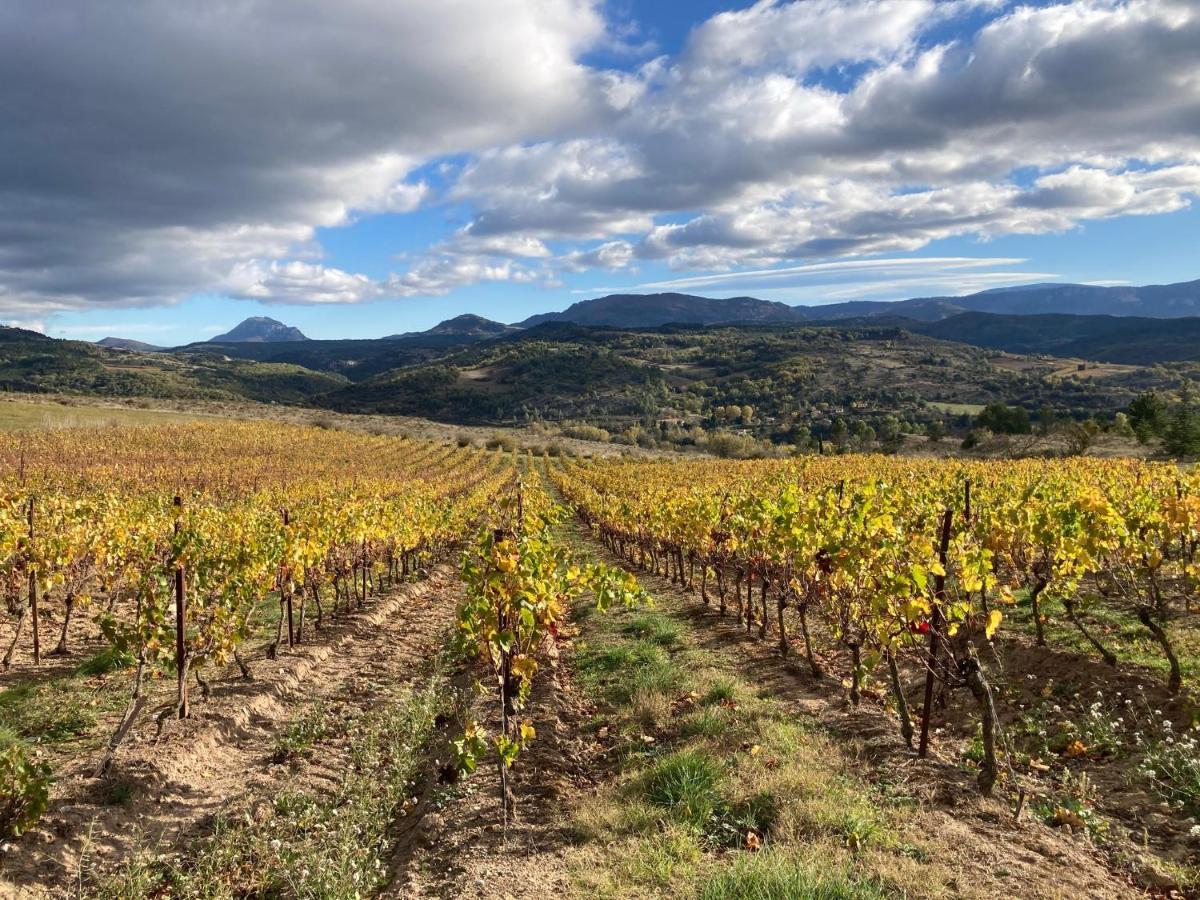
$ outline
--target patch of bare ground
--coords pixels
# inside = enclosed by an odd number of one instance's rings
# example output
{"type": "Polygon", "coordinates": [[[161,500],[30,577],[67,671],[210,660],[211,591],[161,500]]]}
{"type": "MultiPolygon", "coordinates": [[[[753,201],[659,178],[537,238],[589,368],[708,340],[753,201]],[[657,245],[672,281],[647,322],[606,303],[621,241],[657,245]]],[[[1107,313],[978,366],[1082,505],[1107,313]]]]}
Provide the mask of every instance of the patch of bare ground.
{"type": "Polygon", "coordinates": [[[1009,796],[980,797],[971,773],[960,764],[962,739],[939,733],[928,759],[920,760],[903,744],[896,721],[878,697],[868,696],[858,708],[850,706],[842,683],[844,663],[833,656],[820,660],[828,675],[816,680],[800,656],[781,657],[774,634],[767,641],[747,632],[732,615],[721,616],[715,605],[705,606],[697,595],[662,577],[638,570],[594,541],[594,553],[604,561],[631,569],[654,597],[657,607],[696,627],[701,646],[719,652],[731,651],[742,676],[757,687],[761,695],[789,705],[797,715],[815,719],[844,747],[859,775],[877,784],[890,795],[912,797],[913,826],[953,878],[948,885],[930,885],[928,894],[980,898],[1115,898],[1170,895],[1167,887],[1136,883],[1132,871],[1115,865],[1109,855],[1087,840],[1037,822],[1027,811],[1018,822],[1009,796]]]}
{"type": "Polygon", "coordinates": [[[337,781],[339,756],[335,753],[297,768],[271,759],[281,729],[321,703],[334,717],[350,717],[371,705],[383,687],[410,679],[440,649],[460,596],[460,586],[452,564],[438,564],[420,581],[404,583],[371,602],[361,611],[327,622],[322,632],[309,632],[309,641],[268,660],[261,650],[249,659],[253,680],[241,681],[234,667],[212,682],[211,698],[194,698],[190,720],[165,719],[161,733],[156,733],[155,717],[147,712],[120,750],[109,778],[100,782],[92,776],[98,760],[92,753],[67,761],[57,772],[50,809],[36,828],[11,843],[0,864],[0,896],[29,898],[74,896],[81,878],[104,874],[142,848],[176,850],[201,834],[217,813],[272,800],[280,790],[337,781]]]}
{"type": "MultiPolygon", "coordinates": [[[[536,680],[527,710],[521,714],[537,728],[537,738],[522,754],[512,773],[516,810],[506,835],[501,825],[499,774],[491,762],[464,780],[446,784],[447,778],[430,779],[418,807],[420,822],[401,843],[392,861],[390,885],[381,896],[398,900],[425,898],[546,898],[570,894],[571,881],[564,853],[572,841],[571,810],[576,800],[602,777],[592,749],[583,737],[583,725],[595,710],[576,690],[567,659],[573,647],[565,629],[536,680]]],[[[493,695],[477,695],[468,715],[495,733],[500,728],[493,695]]],[[[442,757],[449,758],[448,742],[442,757]]]]}

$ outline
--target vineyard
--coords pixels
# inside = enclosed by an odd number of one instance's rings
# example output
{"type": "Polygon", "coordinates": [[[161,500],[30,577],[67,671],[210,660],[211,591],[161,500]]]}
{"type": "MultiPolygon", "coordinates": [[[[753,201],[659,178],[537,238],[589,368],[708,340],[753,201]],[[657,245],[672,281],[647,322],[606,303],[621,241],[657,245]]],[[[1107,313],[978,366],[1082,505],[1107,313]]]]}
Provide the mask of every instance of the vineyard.
{"type": "Polygon", "coordinates": [[[1105,460],[961,462],[846,455],[751,462],[550,459],[407,439],[274,424],[226,423],[44,431],[0,437],[0,582],[6,613],[0,688],[0,876],[48,896],[420,896],[461,892],[468,876],[491,884],[481,895],[541,896],[558,889],[615,896],[1005,896],[996,865],[965,887],[954,843],[1012,857],[1083,853],[1078,885],[1100,893],[1196,889],[1200,777],[1194,701],[1200,665],[1200,472],[1164,464],[1105,460]],[[805,854],[826,846],[835,864],[819,874],[805,854]]]}

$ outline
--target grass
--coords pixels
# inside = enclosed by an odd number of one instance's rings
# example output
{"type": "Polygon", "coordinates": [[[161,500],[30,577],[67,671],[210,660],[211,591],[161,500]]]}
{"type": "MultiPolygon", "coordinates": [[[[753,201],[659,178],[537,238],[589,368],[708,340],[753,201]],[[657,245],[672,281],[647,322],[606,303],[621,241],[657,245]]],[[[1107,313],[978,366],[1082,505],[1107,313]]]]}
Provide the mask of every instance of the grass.
{"type": "MultiPolygon", "coordinates": [[[[1132,613],[1094,602],[1082,606],[1076,611],[1087,628],[1117,657],[1119,667],[1133,665],[1149,670],[1165,682],[1169,673],[1169,665],[1158,643],[1132,613]]],[[[1099,654],[1067,617],[1061,603],[1043,598],[1040,604],[1042,614],[1048,618],[1043,624],[1047,643],[1050,647],[1081,653],[1100,660],[1099,654]]],[[[1167,629],[1174,651],[1179,658],[1185,683],[1193,683],[1200,675],[1200,616],[1173,621],[1167,629]]],[[[1006,619],[1031,637],[1035,632],[1031,608],[1026,592],[1020,592],[1016,606],[1006,612],[1006,619]]]]}
{"type": "Polygon", "coordinates": [[[71,677],[55,679],[45,684],[25,683],[16,685],[0,692],[0,724],[30,742],[54,744],[73,740],[88,733],[97,721],[94,703],[71,677]]]}
{"type": "Polygon", "coordinates": [[[674,819],[682,824],[702,828],[709,824],[722,801],[720,790],[725,775],[720,762],[704,751],[689,748],[669,756],[657,762],[646,774],[642,790],[646,800],[663,809],[674,819]]]}
{"type": "Polygon", "coordinates": [[[399,686],[355,721],[341,720],[340,727],[331,727],[334,719],[313,709],[284,733],[290,750],[348,738],[351,746],[341,782],[331,792],[288,791],[276,796],[268,814],[230,813],[218,817],[207,839],[179,854],[160,854],[150,847],[132,856],[113,875],[94,881],[84,895],[95,898],[162,897],[275,897],[342,898],[371,895],[384,884],[394,822],[405,814],[438,716],[452,709],[458,698],[439,658],[430,677],[415,687],[399,686]]]}
{"type": "Polygon", "coordinates": [[[955,415],[976,415],[984,409],[984,404],[966,403],[942,402],[937,402],[929,401],[926,405],[931,408],[936,409],[948,414],[955,415]]]}
{"type": "Polygon", "coordinates": [[[120,407],[106,407],[80,404],[74,405],[58,402],[40,402],[20,400],[2,400],[0,404],[0,431],[23,431],[87,426],[168,424],[196,420],[196,416],[174,411],[120,407]]]}
{"type": "Polygon", "coordinates": [[[131,653],[110,647],[106,647],[82,662],[74,671],[75,675],[87,677],[104,675],[131,667],[136,661],[131,653]]]}
{"type": "Polygon", "coordinates": [[[576,843],[568,858],[577,894],[600,898],[652,897],[751,898],[870,898],[899,895],[949,895],[950,872],[941,869],[911,829],[911,811],[854,773],[854,763],[822,728],[775,697],[765,696],[743,676],[732,652],[710,649],[672,597],[662,597],[650,608],[612,610],[600,616],[583,606],[574,617],[580,631],[574,663],[578,683],[599,708],[596,721],[614,747],[615,777],[576,809],[573,825],[576,843]],[[660,713],[651,723],[643,712],[653,704],[660,713]]]}
{"type": "Polygon", "coordinates": [[[654,644],[669,650],[679,647],[681,643],[680,629],[675,623],[665,617],[652,615],[637,615],[622,626],[622,633],[654,644]]]}
{"type": "Polygon", "coordinates": [[[829,868],[822,859],[768,851],[753,855],[742,854],[729,866],[718,872],[703,888],[700,894],[701,900],[877,900],[891,896],[881,880],[857,876],[839,867],[829,868]]]}

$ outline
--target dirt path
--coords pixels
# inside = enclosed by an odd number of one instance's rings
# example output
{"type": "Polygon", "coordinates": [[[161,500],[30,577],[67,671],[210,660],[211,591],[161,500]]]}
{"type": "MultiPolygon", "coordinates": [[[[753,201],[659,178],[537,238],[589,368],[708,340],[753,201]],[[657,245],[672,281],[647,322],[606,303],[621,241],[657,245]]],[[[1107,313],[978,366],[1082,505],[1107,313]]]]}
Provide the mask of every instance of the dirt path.
{"type": "MultiPolygon", "coordinates": [[[[0,897],[67,897],[82,872],[105,871],[136,848],[177,846],[199,830],[218,810],[251,797],[272,798],[284,785],[295,787],[296,778],[290,767],[273,764],[270,757],[280,729],[320,701],[338,707],[370,704],[376,686],[409,678],[420,662],[429,658],[441,644],[451,622],[461,589],[453,565],[437,565],[424,580],[401,585],[357,614],[309,635],[311,641],[270,660],[260,657],[250,662],[255,680],[244,682],[228,675],[213,684],[212,698],[194,701],[192,720],[168,720],[157,738],[153,716],[146,715],[119,754],[107,787],[89,776],[97,759],[80,758],[58,773],[51,809],[36,828],[4,853],[0,897]],[[112,785],[119,785],[125,803],[112,803],[112,785]]],[[[305,779],[335,778],[315,766],[305,779]]]]}
{"type": "MultiPolygon", "coordinates": [[[[514,772],[513,792],[517,799],[516,820],[510,824],[507,845],[500,824],[498,772],[490,764],[455,786],[428,785],[421,802],[422,821],[409,840],[401,843],[393,860],[390,887],[380,896],[394,900],[471,897],[539,900],[567,894],[571,885],[563,853],[571,841],[570,813],[574,799],[594,784],[598,774],[582,734],[582,725],[595,709],[580,697],[573,683],[568,659],[572,643],[564,629],[560,634],[561,659],[556,649],[537,678],[527,713],[537,730],[537,738],[521,757],[514,772]]],[[[499,724],[490,715],[495,700],[490,696],[478,698],[471,713],[495,733],[499,724]]]]}
{"type": "Polygon", "coordinates": [[[781,658],[774,640],[762,641],[739,626],[733,616],[720,617],[715,605],[707,608],[697,596],[664,578],[637,570],[579,529],[578,533],[600,560],[630,569],[653,596],[658,608],[697,627],[703,645],[716,650],[731,650],[741,675],[774,697],[792,705],[796,712],[816,719],[850,749],[864,778],[885,783],[919,801],[914,810],[920,831],[941,849],[940,858],[955,872],[954,895],[993,898],[1018,896],[1024,898],[1145,897],[1126,875],[1113,871],[1100,851],[1086,842],[1032,820],[1027,816],[1017,823],[1007,802],[980,798],[969,776],[952,760],[935,753],[926,761],[917,760],[904,746],[895,723],[879,704],[865,703],[857,709],[850,707],[839,677],[814,680],[800,661],[781,658]]]}

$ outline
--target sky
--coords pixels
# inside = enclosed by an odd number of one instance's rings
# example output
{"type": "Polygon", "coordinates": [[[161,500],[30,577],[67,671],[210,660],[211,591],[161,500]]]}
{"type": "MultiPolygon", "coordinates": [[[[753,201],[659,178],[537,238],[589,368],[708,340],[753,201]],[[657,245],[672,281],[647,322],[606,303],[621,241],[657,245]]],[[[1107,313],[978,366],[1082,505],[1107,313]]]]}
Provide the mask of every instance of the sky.
{"type": "Polygon", "coordinates": [[[1054,280],[1119,285],[1200,279],[1200,4],[1193,0],[1086,0],[1022,3],[1003,0],[771,0],[750,4],[694,0],[244,0],[216,3],[164,3],[153,0],[6,0],[0,7],[0,321],[86,341],[112,335],[170,345],[205,339],[252,315],[270,315],[320,338],[374,337],[428,327],[466,311],[508,322],[608,293],[679,291],[711,296],[747,295],[804,304],[968,293],[993,287],[1054,280]]]}

